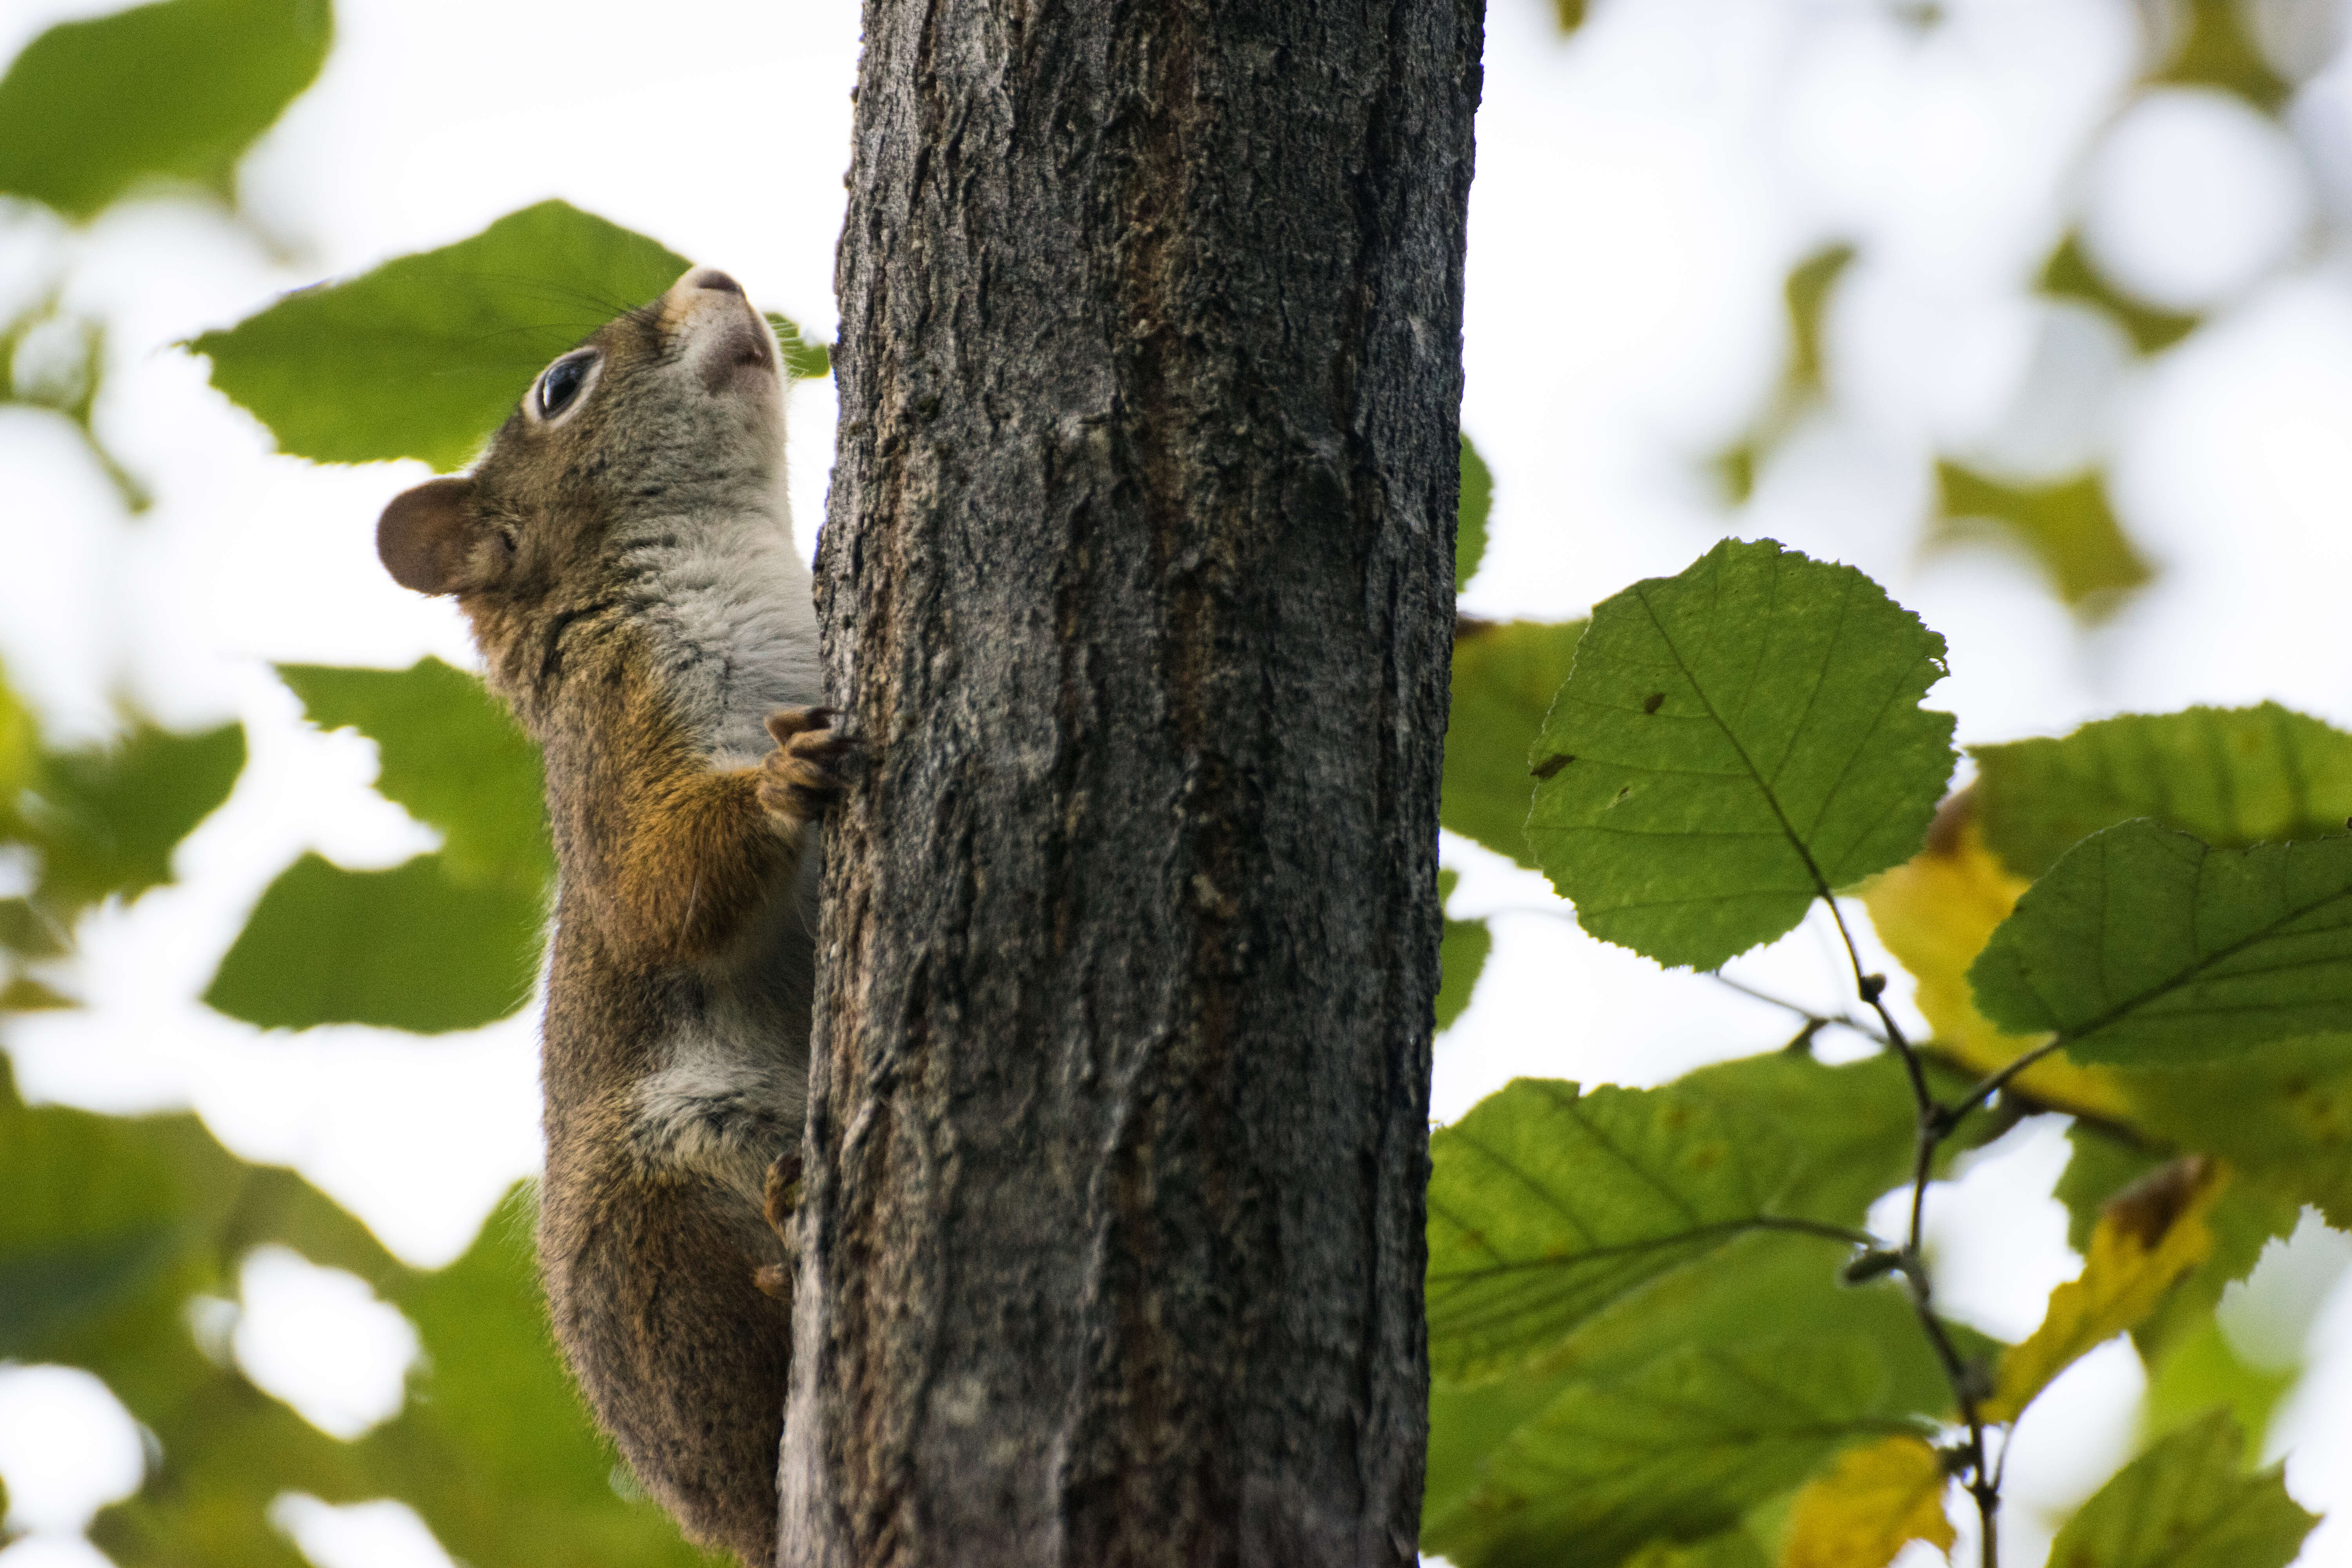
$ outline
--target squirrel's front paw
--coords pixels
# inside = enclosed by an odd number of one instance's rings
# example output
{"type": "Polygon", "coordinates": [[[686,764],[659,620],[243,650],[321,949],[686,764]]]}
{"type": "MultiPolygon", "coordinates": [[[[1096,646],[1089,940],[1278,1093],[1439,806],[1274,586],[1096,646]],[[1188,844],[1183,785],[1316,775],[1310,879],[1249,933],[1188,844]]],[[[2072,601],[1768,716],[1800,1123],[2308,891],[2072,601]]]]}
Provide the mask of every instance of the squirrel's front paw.
{"type": "Polygon", "coordinates": [[[779,826],[795,829],[816,817],[841,795],[845,784],[837,767],[855,749],[856,742],[831,728],[835,712],[828,708],[816,707],[782,710],[770,715],[765,725],[779,748],[764,760],[757,794],[761,805],[779,826]]]}
{"type": "MultiPolygon", "coordinates": [[[[802,1196],[803,1159],[797,1151],[775,1158],[767,1173],[764,1186],[763,1217],[782,1243],[787,1258],[797,1258],[797,1240],[792,1223],[802,1196]]],[[[789,1300],[792,1294],[790,1264],[768,1264],[755,1270],[754,1282],[760,1289],[770,1295],[789,1300]]]]}

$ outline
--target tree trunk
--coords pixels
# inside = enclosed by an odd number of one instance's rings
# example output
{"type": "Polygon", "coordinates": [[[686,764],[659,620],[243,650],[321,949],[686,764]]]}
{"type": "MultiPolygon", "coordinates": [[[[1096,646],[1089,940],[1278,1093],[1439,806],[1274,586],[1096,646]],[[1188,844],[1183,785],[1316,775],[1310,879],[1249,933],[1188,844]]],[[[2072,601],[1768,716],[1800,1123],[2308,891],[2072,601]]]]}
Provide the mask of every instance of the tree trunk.
{"type": "Polygon", "coordinates": [[[1436,804],[1447,706],[1464,226],[1483,28],[1479,0],[1100,0],[1056,5],[867,0],[849,215],[841,247],[840,440],[819,575],[832,680],[868,765],[831,829],[780,1561],[799,1566],[1399,1563],[1413,1560],[1424,1453],[1423,1225],[1429,1048],[1437,973],[1436,804]]]}

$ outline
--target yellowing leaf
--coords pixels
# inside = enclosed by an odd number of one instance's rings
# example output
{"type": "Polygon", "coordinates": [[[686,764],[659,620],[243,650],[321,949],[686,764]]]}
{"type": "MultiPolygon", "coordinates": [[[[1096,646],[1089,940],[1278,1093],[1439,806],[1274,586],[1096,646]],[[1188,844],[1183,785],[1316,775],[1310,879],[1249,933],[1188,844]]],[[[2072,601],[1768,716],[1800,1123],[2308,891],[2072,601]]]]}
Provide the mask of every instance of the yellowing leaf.
{"type": "Polygon", "coordinates": [[[1830,1472],[1809,1484],[1795,1500],[1780,1568],[1885,1568],[1910,1541],[1923,1540],[1948,1552],[1956,1535],[1942,1505],[1948,1480],[1938,1457],[1928,1443],[1916,1436],[1896,1436],[1845,1452],[1830,1472]]]}
{"type": "Polygon", "coordinates": [[[1988,1421],[2013,1421],[2032,1400],[2074,1361],[2149,1316],[2178,1280],[2210,1255],[2215,1242],[2206,1218],[2229,1182],[2228,1167],[2203,1156],[2189,1156],[2160,1167],[2109,1200],[2092,1235],[2082,1276],[2053,1291],[2042,1325],[2003,1357],[1994,1396],[1982,1409],[1988,1421]]]}
{"type": "MultiPolygon", "coordinates": [[[[2010,916],[2029,881],[2012,874],[1987,848],[1973,809],[1973,791],[1965,791],[1944,803],[1921,854],[1864,884],[1861,895],[1883,942],[1916,979],[1916,1004],[1934,1029],[1936,1044],[1968,1070],[1989,1075],[2047,1037],[2003,1035],[1976,1007],[1967,972],[1995,928],[2010,916]]],[[[2015,1084],[2025,1095],[2053,1108],[2115,1120],[2126,1120],[2131,1107],[2114,1073],[2054,1056],[2022,1072],[2015,1084]]]]}

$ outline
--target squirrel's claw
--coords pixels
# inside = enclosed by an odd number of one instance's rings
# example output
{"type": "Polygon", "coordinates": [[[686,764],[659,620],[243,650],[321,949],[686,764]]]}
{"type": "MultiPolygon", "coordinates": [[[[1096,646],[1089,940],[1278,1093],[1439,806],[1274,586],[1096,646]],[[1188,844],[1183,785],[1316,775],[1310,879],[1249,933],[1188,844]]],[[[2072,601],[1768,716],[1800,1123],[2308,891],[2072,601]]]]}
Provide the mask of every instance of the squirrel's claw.
{"type": "Polygon", "coordinates": [[[779,748],[763,761],[758,793],[760,804],[772,816],[795,826],[816,817],[843,793],[846,783],[837,767],[856,750],[856,742],[833,730],[834,710],[814,707],[778,710],[768,717],[765,726],[779,748]]]}
{"type": "MultiPolygon", "coordinates": [[[[763,1217],[782,1243],[787,1258],[797,1260],[797,1240],[791,1223],[802,1197],[803,1160],[795,1151],[778,1157],[767,1171],[763,1193],[763,1217]]],[[[790,1261],[764,1265],[754,1270],[753,1282],[764,1294],[789,1300],[793,1292],[793,1268],[790,1261]]]]}

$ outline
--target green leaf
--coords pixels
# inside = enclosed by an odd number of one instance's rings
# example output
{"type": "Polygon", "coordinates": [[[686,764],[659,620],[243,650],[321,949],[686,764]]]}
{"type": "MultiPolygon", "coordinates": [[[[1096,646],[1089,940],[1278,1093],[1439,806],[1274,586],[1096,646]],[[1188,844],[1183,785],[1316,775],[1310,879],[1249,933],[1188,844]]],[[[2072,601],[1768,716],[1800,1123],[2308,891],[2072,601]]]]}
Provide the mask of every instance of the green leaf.
{"type": "Polygon", "coordinates": [[[213,384],[269,426],[285,452],[322,461],[352,462],[417,457],[446,471],[464,465],[504,419],[541,365],[613,318],[661,294],[688,264],[658,243],[552,199],[507,216],[468,239],[433,251],[395,258],[352,280],[292,293],[231,329],[204,333],[187,346],[211,358],[213,384]]]}
{"type": "Polygon", "coordinates": [[[2134,1069],[2122,1075],[2135,1110],[2135,1121],[2149,1134],[2176,1145],[2216,1153],[2262,1183],[2282,1205],[2313,1204],[2338,1228],[2352,1227],[2352,1036],[2330,1034],[2238,1052],[2224,1063],[2187,1067],[2134,1069]]]}
{"type": "Polygon", "coordinates": [[[1993,1023],[2012,1033],[2060,1032],[2076,1059],[2147,1066],[2210,1062],[2270,1042],[2352,1027],[2352,837],[2221,850],[2144,819],[2097,833],[2071,850],[2020,900],[2017,910],[1995,931],[1969,973],[1979,1007],[1993,1023]]]}
{"type": "Polygon", "coordinates": [[[155,1439],[162,1459],[136,1497],[101,1513],[91,1534],[125,1568],[301,1568],[301,1557],[267,1521],[269,1503],[290,1489],[343,1504],[394,1495],[414,1506],[457,1558],[487,1566],[558,1562],[685,1568],[702,1562],[656,1506],[615,1493],[612,1461],[548,1341],[521,1205],[510,1201],[457,1265],[429,1275],[402,1268],[352,1219],[289,1171],[249,1165],[223,1151],[192,1115],[121,1119],[22,1103],[0,1059],[0,1356],[82,1365],[101,1376],[155,1439]],[[405,1410],[354,1443],[331,1440],[227,1365],[208,1361],[187,1326],[192,1295],[234,1296],[236,1266],[249,1249],[268,1241],[361,1277],[418,1327],[425,1352],[405,1410]]]}
{"type": "Polygon", "coordinates": [[[24,899],[0,900],[0,944],[29,958],[58,957],[69,950],[67,930],[54,918],[24,899]]]}
{"type": "Polygon", "coordinates": [[[1610,1568],[1651,1541],[1700,1541],[1727,1530],[1750,1507],[1799,1483],[1852,1440],[1915,1429],[1887,1412],[1885,1367],[1867,1346],[1808,1338],[1760,1342],[1738,1352],[1696,1346],[1667,1355],[1617,1383],[1571,1385],[1486,1461],[1486,1486],[1422,1542],[1465,1568],[1610,1568]]]}
{"type": "Polygon", "coordinates": [[[380,759],[378,791],[445,835],[441,858],[450,879],[471,886],[501,881],[537,897],[551,879],[555,870],[545,822],[541,763],[537,750],[478,679],[429,657],[405,671],[280,665],[278,674],[302,700],[312,721],[325,729],[352,727],[377,742],[380,759]]]}
{"type": "Polygon", "coordinates": [[[2217,1412],[2164,1439],[2122,1470],[2087,1501],[2053,1542],[2050,1561],[2065,1568],[2286,1568],[2318,1518],[2304,1510],[2286,1494],[2280,1466],[2249,1475],[2242,1470],[2243,1436],[2226,1412],[2217,1412]]]}
{"type": "Polygon", "coordinates": [[[1433,1373],[1456,1381],[1499,1375],[1539,1357],[1582,1321],[1653,1278],[1690,1263],[1773,1218],[1772,1202],[1789,1183],[1796,1152],[1767,1127],[1748,1126],[1675,1091],[1602,1089],[1580,1096],[1573,1084],[1518,1079],[1433,1138],[1428,1231],[1428,1325],[1433,1373]]]}
{"type": "Polygon", "coordinates": [[[2062,601],[2087,619],[2096,621],[2120,607],[2126,596],[2153,579],[2154,572],[2124,532],[2109,504],[2103,478],[2096,470],[2052,485],[2021,485],[1997,480],[1945,459],[1937,464],[1941,518],[1933,533],[1936,542],[1965,541],[1989,531],[2023,548],[2043,573],[2062,601]]]}
{"type": "Polygon", "coordinates": [[[1626,1560],[1622,1568],[1771,1568],[1771,1561],[1747,1529],[1736,1530],[1688,1545],[1660,1542],[1626,1560]]]}
{"type": "Polygon", "coordinates": [[[2040,877],[2072,846],[2098,830],[2146,816],[2217,847],[2231,847],[2341,834],[2352,811],[2352,738],[2317,720],[2268,702],[2246,710],[2198,707],[2163,715],[2125,715],[2084,725],[2064,737],[1969,748],[1979,770],[1975,799],[1988,845],[2017,875],[2040,877]]]}
{"type": "Polygon", "coordinates": [[[1580,1324],[1662,1276],[1702,1263],[1747,1233],[1777,1229],[1810,1233],[1857,1225],[1870,1202],[1902,1178],[1915,1118],[1899,1068],[1884,1059],[1836,1069],[1784,1055],[1727,1064],[1662,1089],[1579,1092],[1575,1084],[1518,1079],[1432,1138],[1433,1175],[1429,1193],[1427,1321],[1433,1373],[1460,1382],[1493,1377],[1545,1359],[1580,1324]]]}
{"type": "MultiPolygon", "coordinates": [[[[1477,981],[1492,948],[1492,935],[1485,921],[1459,921],[1444,919],[1441,944],[1441,985],[1434,1005],[1435,1027],[1440,1033],[1451,1026],[1469,1004],[1477,981]]],[[[1450,898],[1459,874],[1449,869],[1440,871],[1440,906],[1450,898]]]]}
{"type": "Polygon", "coordinates": [[[792,379],[812,379],[824,377],[830,374],[830,351],[827,345],[806,339],[796,322],[780,312],[767,310],[764,317],[777,337],[785,371],[792,379]]]}
{"type": "Polygon", "coordinates": [[[2237,94],[2264,113],[2275,114],[2292,94],[2293,86],[2270,65],[2250,29],[2251,16],[2247,8],[2232,0],[2190,0],[2184,7],[2188,27],[2179,30],[2169,58],[2152,80],[2167,84],[2209,86],[2237,94]]]}
{"type": "Polygon", "coordinates": [[[429,1033],[477,1027],[513,1013],[529,999],[540,952],[545,909],[541,897],[501,883],[466,882],[450,876],[442,855],[423,856],[384,871],[350,871],[308,853],[274,881],[225,958],[203,1000],[223,1013],[270,1028],[305,1028],[327,1024],[357,1023],[429,1033]]]}
{"type": "Polygon", "coordinates": [[[328,0],[169,0],[93,19],[54,26],[35,38],[0,79],[0,193],[29,196],[77,220],[86,219],[143,180],[172,179],[194,182],[226,198],[233,194],[234,168],[247,149],[317,76],[330,47],[333,26],[328,0]]]}
{"type": "Polygon", "coordinates": [[[2122,326],[2142,355],[2158,353],[2185,338],[2198,324],[2198,318],[2152,307],[2116,289],[2089,263],[2077,235],[2069,234],[2051,257],[2038,283],[2042,291],[2053,297],[2081,300],[2102,310],[2122,326]]]}
{"type": "Polygon", "coordinates": [[[142,721],[110,746],[42,756],[25,811],[29,839],[40,852],[43,865],[33,901],[61,921],[110,894],[130,899],[171,879],[170,858],[178,842],[226,800],[244,765],[247,749],[241,726],[234,724],[194,734],[173,733],[142,721]]]}
{"type": "Polygon", "coordinates": [[[491,1219],[467,1255],[444,1271],[396,1279],[386,1294],[418,1327],[429,1369],[402,1417],[370,1435],[360,1447],[379,1486],[415,1503],[454,1558],[479,1564],[555,1563],[687,1567],[709,1562],[683,1541],[664,1511],[641,1496],[626,1500],[614,1489],[612,1450],[587,1420],[581,1398],[551,1347],[530,1243],[530,1207],[520,1188],[491,1219]]]}
{"type": "Polygon", "coordinates": [[[1466,587],[1477,571],[1486,547],[1486,524],[1491,507],[1493,485],[1491,471],[1465,434],[1460,437],[1460,477],[1455,552],[1455,586],[1457,594],[1466,587]]]}
{"type": "Polygon", "coordinates": [[[2143,1430],[2158,1436],[2176,1431],[2221,1406],[2243,1429],[2253,1434],[2258,1447],[2275,1410],[2300,1376],[2301,1366],[2272,1367],[2256,1365],[2240,1356],[2209,1310],[2192,1329],[2179,1335],[2150,1370],[2142,1418],[2143,1430]]]}
{"type": "Polygon", "coordinates": [[[1677,578],[1645,580],[1599,605],[1532,755],[1539,782],[1527,833],[1540,863],[1591,933],[1667,963],[1708,970],[1797,926],[1811,901],[1906,858],[1919,847],[1953,763],[1950,716],[1920,709],[1919,699],[1944,673],[1944,643],[1853,568],[1815,562],[1770,542],[1723,542],[1677,578]]]}
{"type": "Polygon", "coordinates": [[[1444,748],[1441,825],[1530,868],[1537,865],[1524,832],[1537,782],[1529,773],[1528,754],[1560,688],[1567,679],[1586,623],[1494,623],[1464,618],[1457,621],[1451,679],[1451,715],[1444,748]]]}
{"type": "MultiPolygon", "coordinates": [[[[1699,1266],[1665,1274],[1601,1310],[1563,1340],[1549,1360],[1556,1368],[1475,1384],[1432,1380],[1430,1442],[1423,1519],[1425,1542],[1451,1534],[1461,1520],[1493,1511],[1498,1500],[1487,1489],[1492,1459],[1516,1445],[1543,1411],[1574,1387],[1617,1383],[1658,1361],[1700,1346],[1741,1354],[1801,1323],[1818,1344],[1858,1346],[1888,1370],[1885,1411],[1940,1420],[1952,1414],[1951,1389],[1900,1286],[1889,1279],[1847,1288],[1838,1275],[1853,1249],[1843,1242],[1810,1236],[1757,1231],[1734,1241],[1699,1266]]],[[[1962,1326],[1945,1324],[1965,1357],[1990,1362],[2001,1348],[1962,1326]]]]}

